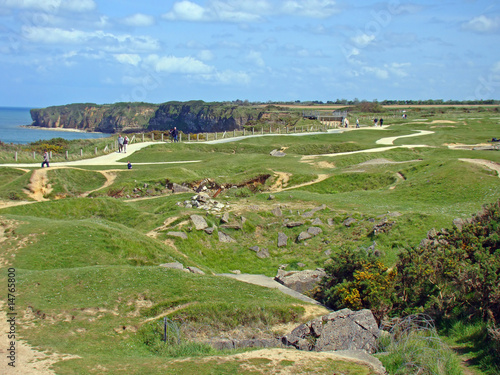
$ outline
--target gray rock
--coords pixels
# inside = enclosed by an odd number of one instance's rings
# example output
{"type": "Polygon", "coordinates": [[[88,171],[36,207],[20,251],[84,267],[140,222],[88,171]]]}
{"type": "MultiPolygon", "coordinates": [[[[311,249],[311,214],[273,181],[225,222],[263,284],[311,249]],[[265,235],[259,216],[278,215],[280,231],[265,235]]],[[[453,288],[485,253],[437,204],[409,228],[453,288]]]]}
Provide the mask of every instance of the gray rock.
{"type": "Polygon", "coordinates": [[[188,266],[187,268],[186,266],[187,270],[188,270],[192,273],[203,275],[206,274],[203,271],[196,267],[192,266],[188,266]]]}
{"type": "Polygon", "coordinates": [[[277,246],[279,247],[283,247],[287,246],[287,242],[288,238],[285,233],[279,232],[278,235],[278,241],[277,246]]]}
{"type": "Polygon", "coordinates": [[[267,248],[263,248],[259,250],[256,255],[257,255],[257,257],[262,259],[267,258],[270,256],[269,252],[267,248]]]}
{"type": "Polygon", "coordinates": [[[321,228],[317,227],[311,227],[307,229],[307,233],[311,235],[311,236],[315,236],[321,234],[323,232],[321,228]]]}
{"type": "Polygon", "coordinates": [[[331,249],[328,249],[324,251],[324,255],[326,256],[330,256],[332,253],[331,249]]]}
{"type": "Polygon", "coordinates": [[[221,218],[221,222],[226,223],[230,222],[229,221],[229,212],[228,214],[227,212],[223,214],[221,218]]]}
{"type": "Polygon", "coordinates": [[[299,326],[288,334],[282,337],[282,343],[286,345],[295,347],[304,350],[304,340],[308,341],[310,345],[308,350],[321,351],[354,350],[363,350],[369,353],[373,353],[376,349],[376,341],[380,334],[377,324],[370,310],[366,309],[354,312],[349,309],[343,309],[319,318],[317,318],[299,326]]]}
{"type": "Polygon", "coordinates": [[[281,217],[283,215],[282,211],[279,207],[275,207],[271,212],[274,216],[279,217],[281,217]]]}
{"type": "Polygon", "coordinates": [[[314,225],[323,225],[323,221],[322,223],[321,219],[317,218],[313,220],[311,224],[314,225]]]}
{"type": "Polygon", "coordinates": [[[275,196],[270,194],[268,197],[268,200],[274,200],[275,198],[275,196]]]}
{"type": "Polygon", "coordinates": [[[244,225],[247,220],[244,216],[241,216],[241,221],[242,227],[244,225]]]}
{"type": "Polygon", "coordinates": [[[349,218],[345,220],[344,219],[343,225],[347,227],[349,227],[353,224],[357,222],[357,220],[353,218],[349,217],[351,218],[349,218]]]}
{"type": "Polygon", "coordinates": [[[188,238],[186,233],[182,232],[169,232],[165,233],[169,236],[176,237],[183,239],[187,239],[188,238]]]}
{"type": "Polygon", "coordinates": [[[312,236],[312,235],[307,232],[301,232],[298,236],[296,242],[300,242],[313,237],[312,236]]]}
{"type": "Polygon", "coordinates": [[[219,226],[224,229],[230,229],[241,230],[242,228],[243,227],[239,224],[226,224],[219,226]]]}
{"type": "Polygon", "coordinates": [[[215,229],[215,227],[208,227],[203,230],[206,232],[206,233],[211,235],[211,233],[212,235],[215,229]]]}
{"type": "Polygon", "coordinates": [[[168,263],[160,264],[161,267],[183,270],[184,268],[183,264],[179,262],[170,262],[172,263],[168,263]]]}
{"type": "Polygon", "coordinates": [[[282,157],[286,156],[286,153],[283,152],[276,149],[275,149],[270,152],[271,157],[272,156],[277,157],[282,157]]]}
{"type": "Polygon", "coordinates": [[[178,193],[193,192],[193,190],[188,187],[184,186],[174,183],[172,185],[172,192],[174,193],[178,193]]]}
{"type": "Polygon", "coordinates": [[[303,222],[289,222],[285,223],[285,226],[289,228],[291,228],[303,225],[305,223],[303,222]]]}
{"type": "Polygon", "coordinates": [[[253,246],[249,248],[251,250],[255,252],[258,252],[260,250],[259,246],[253,246]]]}
{"type": "Polygon", "coordinates": [[[219,242],[226,243],[236,242],[233,238],[228,235],[224,233],[219,231],[218,234],[219,238],[219,242]]]}
{"type": "Polygon", "coordinates": [[[274,279],[278,282],[300,293],[303,293],[312,289],[317,285],[326,274],[324,269],[319,268],[315,270],[293,271],[287,271],[280,269],[274,279]]]}
{"type": "Polygon", "coordinates": [[[326,204],[325,206],[324,204],[320,206],[312,209],[309,211],[303,213],[302,216],[302,217],[306,218],[310,218],[311,217],[317,212],[326,208],[326,204]]]}
{"type": "Polygon", "coordinates": [[[331,226],[335,225],[335,220],[331,218],[329,218],[327,219],[327,223],[330,227],[331,226]]]}
{"type": "Polygon", "coordinates": [[[202,216],[198,215],[191,215],[190,217],[192,221],[195,226],[196,230],[202,230],[208,227],[208,225],[204,218],[202,216]]]}

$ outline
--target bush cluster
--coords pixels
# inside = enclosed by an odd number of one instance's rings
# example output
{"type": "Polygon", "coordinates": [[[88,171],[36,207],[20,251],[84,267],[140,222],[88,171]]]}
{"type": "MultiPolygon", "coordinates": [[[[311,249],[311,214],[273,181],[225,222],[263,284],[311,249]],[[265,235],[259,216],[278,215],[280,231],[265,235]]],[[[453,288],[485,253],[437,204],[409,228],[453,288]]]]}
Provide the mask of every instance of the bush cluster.
{"type": "Polygon", "coordinates": [[[420,245],[403,249],[400,253],[395,267],[390,269],[384,265],[372,254],[368,254],[362,250],[346,250],[332,254],[333,261],[326,269],[327,274],[314,296],[328,306],[337,309],[348,307],[353,309],[370,308],[379,321],[387,316],[403,316],[416,313],[425,313],[437,320],[444,319],[478,319],[489,322],[495,326],[500,322],[500,201],[484,207],[482,212],[450,229],[429,232],[428,237],[420,245]]]}

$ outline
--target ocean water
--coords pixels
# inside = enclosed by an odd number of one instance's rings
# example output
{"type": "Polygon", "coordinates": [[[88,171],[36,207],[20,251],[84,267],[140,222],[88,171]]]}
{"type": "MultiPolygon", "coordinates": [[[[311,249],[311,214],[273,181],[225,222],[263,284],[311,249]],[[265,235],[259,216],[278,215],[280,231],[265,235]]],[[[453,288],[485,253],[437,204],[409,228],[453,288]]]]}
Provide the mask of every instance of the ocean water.
{"type": "Polygon", "coordinates": [[[25,144],[41,140],[48,140],[54,138],[61,138],[69,140],[79,139],[102,138],[110,136],[110,134],[102,133],[95,133],[75,132],[56,130],[52,130],[25,128],[21,127],[21,125],[30,125],[32,121],[30,113],[30,108],[22,108],[0,107],[0,141],[6,143],[25,144]]]}

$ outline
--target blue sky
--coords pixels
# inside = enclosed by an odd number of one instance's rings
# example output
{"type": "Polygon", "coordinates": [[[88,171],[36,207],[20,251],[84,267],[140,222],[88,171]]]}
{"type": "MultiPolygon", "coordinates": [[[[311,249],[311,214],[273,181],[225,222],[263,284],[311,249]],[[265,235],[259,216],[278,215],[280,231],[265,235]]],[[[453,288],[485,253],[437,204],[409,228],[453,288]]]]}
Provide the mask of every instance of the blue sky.
{"type": "Polygon", "coordinates": [[[390,99],[500,99],[500,1],[382,1],[282,0],[182,0],[178,1],[80,0],[0,0],[0,106],[47,106],[78,102],[109,103],[121,101],[141,101],[159,103],[174,100],[230,101],[234,100],[267,101],[359,99],[368,101],[390,99]]]}

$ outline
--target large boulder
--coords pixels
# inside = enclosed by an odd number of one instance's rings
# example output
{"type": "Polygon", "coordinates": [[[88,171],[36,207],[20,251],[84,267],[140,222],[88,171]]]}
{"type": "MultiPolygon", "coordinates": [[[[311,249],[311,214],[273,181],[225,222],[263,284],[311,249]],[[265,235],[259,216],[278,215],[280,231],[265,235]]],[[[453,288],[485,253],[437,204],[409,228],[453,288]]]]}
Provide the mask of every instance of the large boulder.
{"type": "Polygon", "coordinates": [[[324,270],[319,268],[315,270],[293,271],[287,271],[280,269],[274,279],[278,282],[297,292],[302,293],[306,292],[314,288],[321,280],[326,274],[324,270]]]}
{"type": "Polygon", "coordinates": [[[375,352],[376,348],[376,341],[380,333],[376,320],[370,310],[366,309],[358,311],[353,311],[349,309],[343,309],[310,321],[297,327],[291,332],[282,337],[282,343],[288,346],[292,346],[300,350],[319,351],[358,350],[363,350],[369,353],[375,352]]]}
{"type": "Polygon", "coordinates": [[[198,230],[203,230],[206,228],[208,228],[208,225],[206,221],[202,216],[198,215],[191,215],[190,217],[197,231],[198,230]]]}

